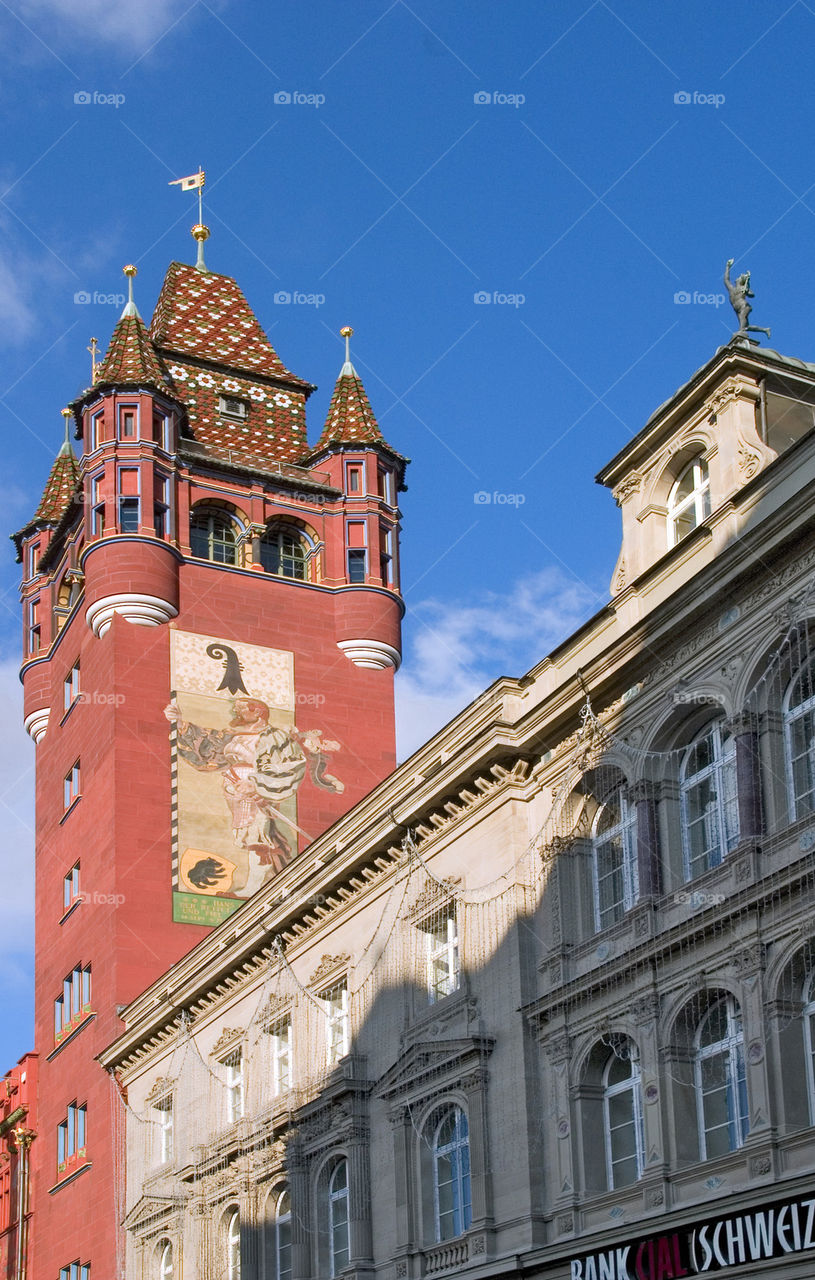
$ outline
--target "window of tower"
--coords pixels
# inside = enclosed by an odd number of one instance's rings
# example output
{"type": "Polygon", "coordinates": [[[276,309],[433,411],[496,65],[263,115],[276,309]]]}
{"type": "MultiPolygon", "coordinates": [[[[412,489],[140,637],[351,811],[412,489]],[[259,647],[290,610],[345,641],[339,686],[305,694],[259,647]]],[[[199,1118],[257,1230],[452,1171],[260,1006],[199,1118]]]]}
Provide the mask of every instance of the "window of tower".
{"type": "Polygon", "coordinates": [[[367,524],[363,521],[348,521],[347,526],[347,575],[350,583],[364,583],[367,571],[367,524]]]}
{"type": "Polygon", "coordinates": [[[674,546],[690,533],[710,515],[711,507],[709,474],[707,461],[700,454],[690,462],[682,472],[671,490],[668,501],[668,547],[674,546]]]}
{"type": "Polygon", "coordinates": [[[364,468],[361,462],[346,463],[346,490],[350,495],[361,496],[364,492],[364,468]]]}
{"type": "Polygon", "coordinates": [[[118,475],[118,498],[119,530],[124,533],[135,533],[139,532],[140,516],[140,472],[138,468],[119,468],[118,475]]]}
{"type": "Polygon", "coordinates": [[[190,543],[193,556],[226,565],[236,565],[238,561],[238,531],[236,523],[227,512],[214,508],[200,508],[192,512],[190,522],[190,543]]]}
{"type": "Polygon", "coordinates": [[[120,406],[118,420],[118,436],[120,440],[129,441],[136,441],[138,434],[138,407],[134,405],[129,406],[120,406]]]}
{"type": "Polygon", "coordinates": [[[156,536],[160,538],[166,538],[170,536],[170,477],[154,472],[154,528],[156,536]]]}
{"type": "Polygon", "coordinates": [[[268,526],[260,541],[260,562],[267,573],[301,581],[307,578],[307,549],[297,531],[290,526],[273,524],[268,526]]]}

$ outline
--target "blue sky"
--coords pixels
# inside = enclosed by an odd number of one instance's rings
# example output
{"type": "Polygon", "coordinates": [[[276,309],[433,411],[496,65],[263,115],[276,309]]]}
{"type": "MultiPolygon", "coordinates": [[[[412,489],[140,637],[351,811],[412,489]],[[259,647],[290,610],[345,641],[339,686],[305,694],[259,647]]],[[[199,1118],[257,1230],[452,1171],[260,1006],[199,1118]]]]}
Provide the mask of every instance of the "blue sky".
{"type": "MultiPolygon", "coordinates": [[[[353,358],[389,442],[413,459],[404,506],[405,665],[397,680],[401,750],[404,755],[499,674],[521,674],[603,602],[618,549],[619,511],[592,477],[669,394],[730,337],[735,325],[720,282],[726,258],[753,272],[755,323],[773,326],[773,348],[815,360],[807,254],[815,229],[815,175],[812,157],[814,4],[628,0],[355,0],[299,0],[142,0],[132,7],[103,0],[18,0],[13,10],[1,4],[3,151],[0,157],[0,425],[4,446],[3,521],[10,532],[32,515],[62,433],[59,409],[89,382],[89,338],[105,345],[119,312],[125,262],[137,263],[136,297],[148,318],[169,261],[193,259],[194,199],[167,182],[205,166],[209,266],[237,278],[287,367],[320,386],[310,402],[310,438],[317,439],[342,359],[341,325],[354,325],[353,358]],[[275,302],[282,291],[308,300],[275,302]]],[[[33,749],[19,727],[17,567],[8,548],[0,564],[0,696],[7,733],[0,747],[3,879],[0,930],[10,1013],[0,1029],[0,1071],[31,1045],[31,905],[33,749]]]]}

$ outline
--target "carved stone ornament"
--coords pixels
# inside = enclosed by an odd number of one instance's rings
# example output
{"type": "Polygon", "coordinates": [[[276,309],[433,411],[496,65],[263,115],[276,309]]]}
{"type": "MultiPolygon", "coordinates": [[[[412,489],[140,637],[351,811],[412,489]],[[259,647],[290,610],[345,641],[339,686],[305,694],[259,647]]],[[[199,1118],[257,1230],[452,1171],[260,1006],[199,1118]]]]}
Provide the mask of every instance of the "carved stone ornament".
{"type": "Polygon", "coordinates": [[[175,1081],[168,1077],[158,1077],[145,1099],[146,1103],[150,1104],[171,1094],[175,1085],[175,1081]]]}
{"type": "Polygon", "coordinates": [[[632,472],[622,480],[618,486],[612,492],[613,496],[619,507],[634,494],[640,491],[642,484],[642,476],[636,472],[632,472]]]}
{"type": "Polygon", "coordinates": [[[545,1043],[544,1047],[549,1057],[552,1062],[568,1059],[571,1054],[571,1039],[568,1033],[563,1032],[551,1036],[545,1043]]]}
{"type": "Polygon", "coordinates": [[[625,559],[620,560],[618,568],[614,578],[613,587],[613,592],[620,592],[625,588],[627,579],[627,569],[625,559]]]}
{"type": "Polygon", "coordinates": [[[407,917],[412,920],[420,919],[444,907],[447,902],[451,900],[460,889],[462,882],[460,877],[448,877],[439,882],[430,880],[407,911],[407,917]]]}
{"type": "Polygon", "coordinates": [[[335,956],[323,954],[318,966],[312,974],[309,981],[310,985],[317,985],[331,975],[347,970],[350,963],[350,954],[339,954],[335,956]]]}
{"type": "Polygon", "coordinates": [[[664,1191],[662,1187],[649,1187],[646,1192],[646,1206],[649,1208],[655,1208],[661,1206],[664,1202],[664,1191]]]}
{"type": "Polygon", "coordinates": [[[635,1020],[639,1024],[657,1020],[660,1013],[660,997],[655,991],[632,1000],[631,1011],[635,1020]]]}
{"type": "Polygon", "coordinates": [[[750,1174],[752,1177],[765,1176],[771,1172],[772,1168],[772,1162],[770,1157],[766,1155],[754,1156],[750,1161],[750,1174]]]}
{"type": "Polygon", "coordinates": [[[750,480],[758,473],[762,466],[763,459],[760,451],[750,445],[740,437],[738,443],[738,464],[740,473],[745,480],[750,480]]]}
{"type": "Polygon", "coordinates": [[[486,1238],[482,1235],[475,1235],[471,1241],[471,1251],[473,1255],[486,1254],[486,1238]]]}
{"type": "Polygon", "coordinates": [[[754,943],[734,953],[730,959],[736,974],[740,977],[750,976],[759,973],[764,967],[766,948],[762,943],[754,943]]]}
{"type": "Polygon", "coordinates": [[[563,1234],[569,1233],[574,1231],[574,1219],[572,1214],[563,1214],[557,1218],[558,1233],[563,1234]]]}
{"type": "Polygon", "coordinates": [[[243,1038],[244,1032],[243,1028],[224,1028],[219,1038],[213,1047],[211,1051],[212,1056],[220,1056],[226,1051],[237,1046],[243,1038]]]}
{"type": "Polygon", "coordinates": [[[408,1270],[406,1261],[402,1260],[395,1263],[395,1274],[396,1280],[403,1280],[407,1275],[408,1270]]]}

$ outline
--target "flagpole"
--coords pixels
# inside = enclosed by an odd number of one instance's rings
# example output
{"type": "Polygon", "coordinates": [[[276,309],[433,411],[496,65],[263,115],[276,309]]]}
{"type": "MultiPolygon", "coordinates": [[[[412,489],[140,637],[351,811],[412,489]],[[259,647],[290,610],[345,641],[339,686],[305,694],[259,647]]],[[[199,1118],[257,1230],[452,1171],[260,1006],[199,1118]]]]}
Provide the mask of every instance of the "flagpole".
{"type": "MultiPolygon", "coordinates": [[[[198,220],[199,224],[203,224],[202,199],[203,191],[203,182],[202,180],[198,187],[199,220],[198,220]]],[[[203,174],[203,170],[199,163],[199,174],[203,174]]]]}

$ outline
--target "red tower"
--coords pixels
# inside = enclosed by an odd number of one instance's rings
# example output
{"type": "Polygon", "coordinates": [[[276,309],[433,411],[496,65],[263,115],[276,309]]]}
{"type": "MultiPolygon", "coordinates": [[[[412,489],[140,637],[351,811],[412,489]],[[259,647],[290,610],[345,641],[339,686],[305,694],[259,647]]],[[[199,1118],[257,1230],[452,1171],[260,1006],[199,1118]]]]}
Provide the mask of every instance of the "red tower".
{"type": "Polygon", "coordinates": [[[91,387],[64,412],[83,448],[78,460],[66,435],[35,517],[15,538],[23,565],[25,717],[37,747],[37,868],[36,1035],[39,1058],[38,1135],[31,1148],[34,1204],[29,1280],[101,1280],[122,1275],[115,1190],[121,1152],[112,1125],[114,1087],[94,1058],[117,1033],[116,1008],[131,1000],[386,775],[394,765],[393,677],[400,651],[397,496],[406,462],[386,444],[347,352],[317,448],[307,446],[305,406],[313,387],[283,366],[234,279],[207,271],[200,252],[198,266],[170,265],[148,330],[130,297],[91,387]]]}

